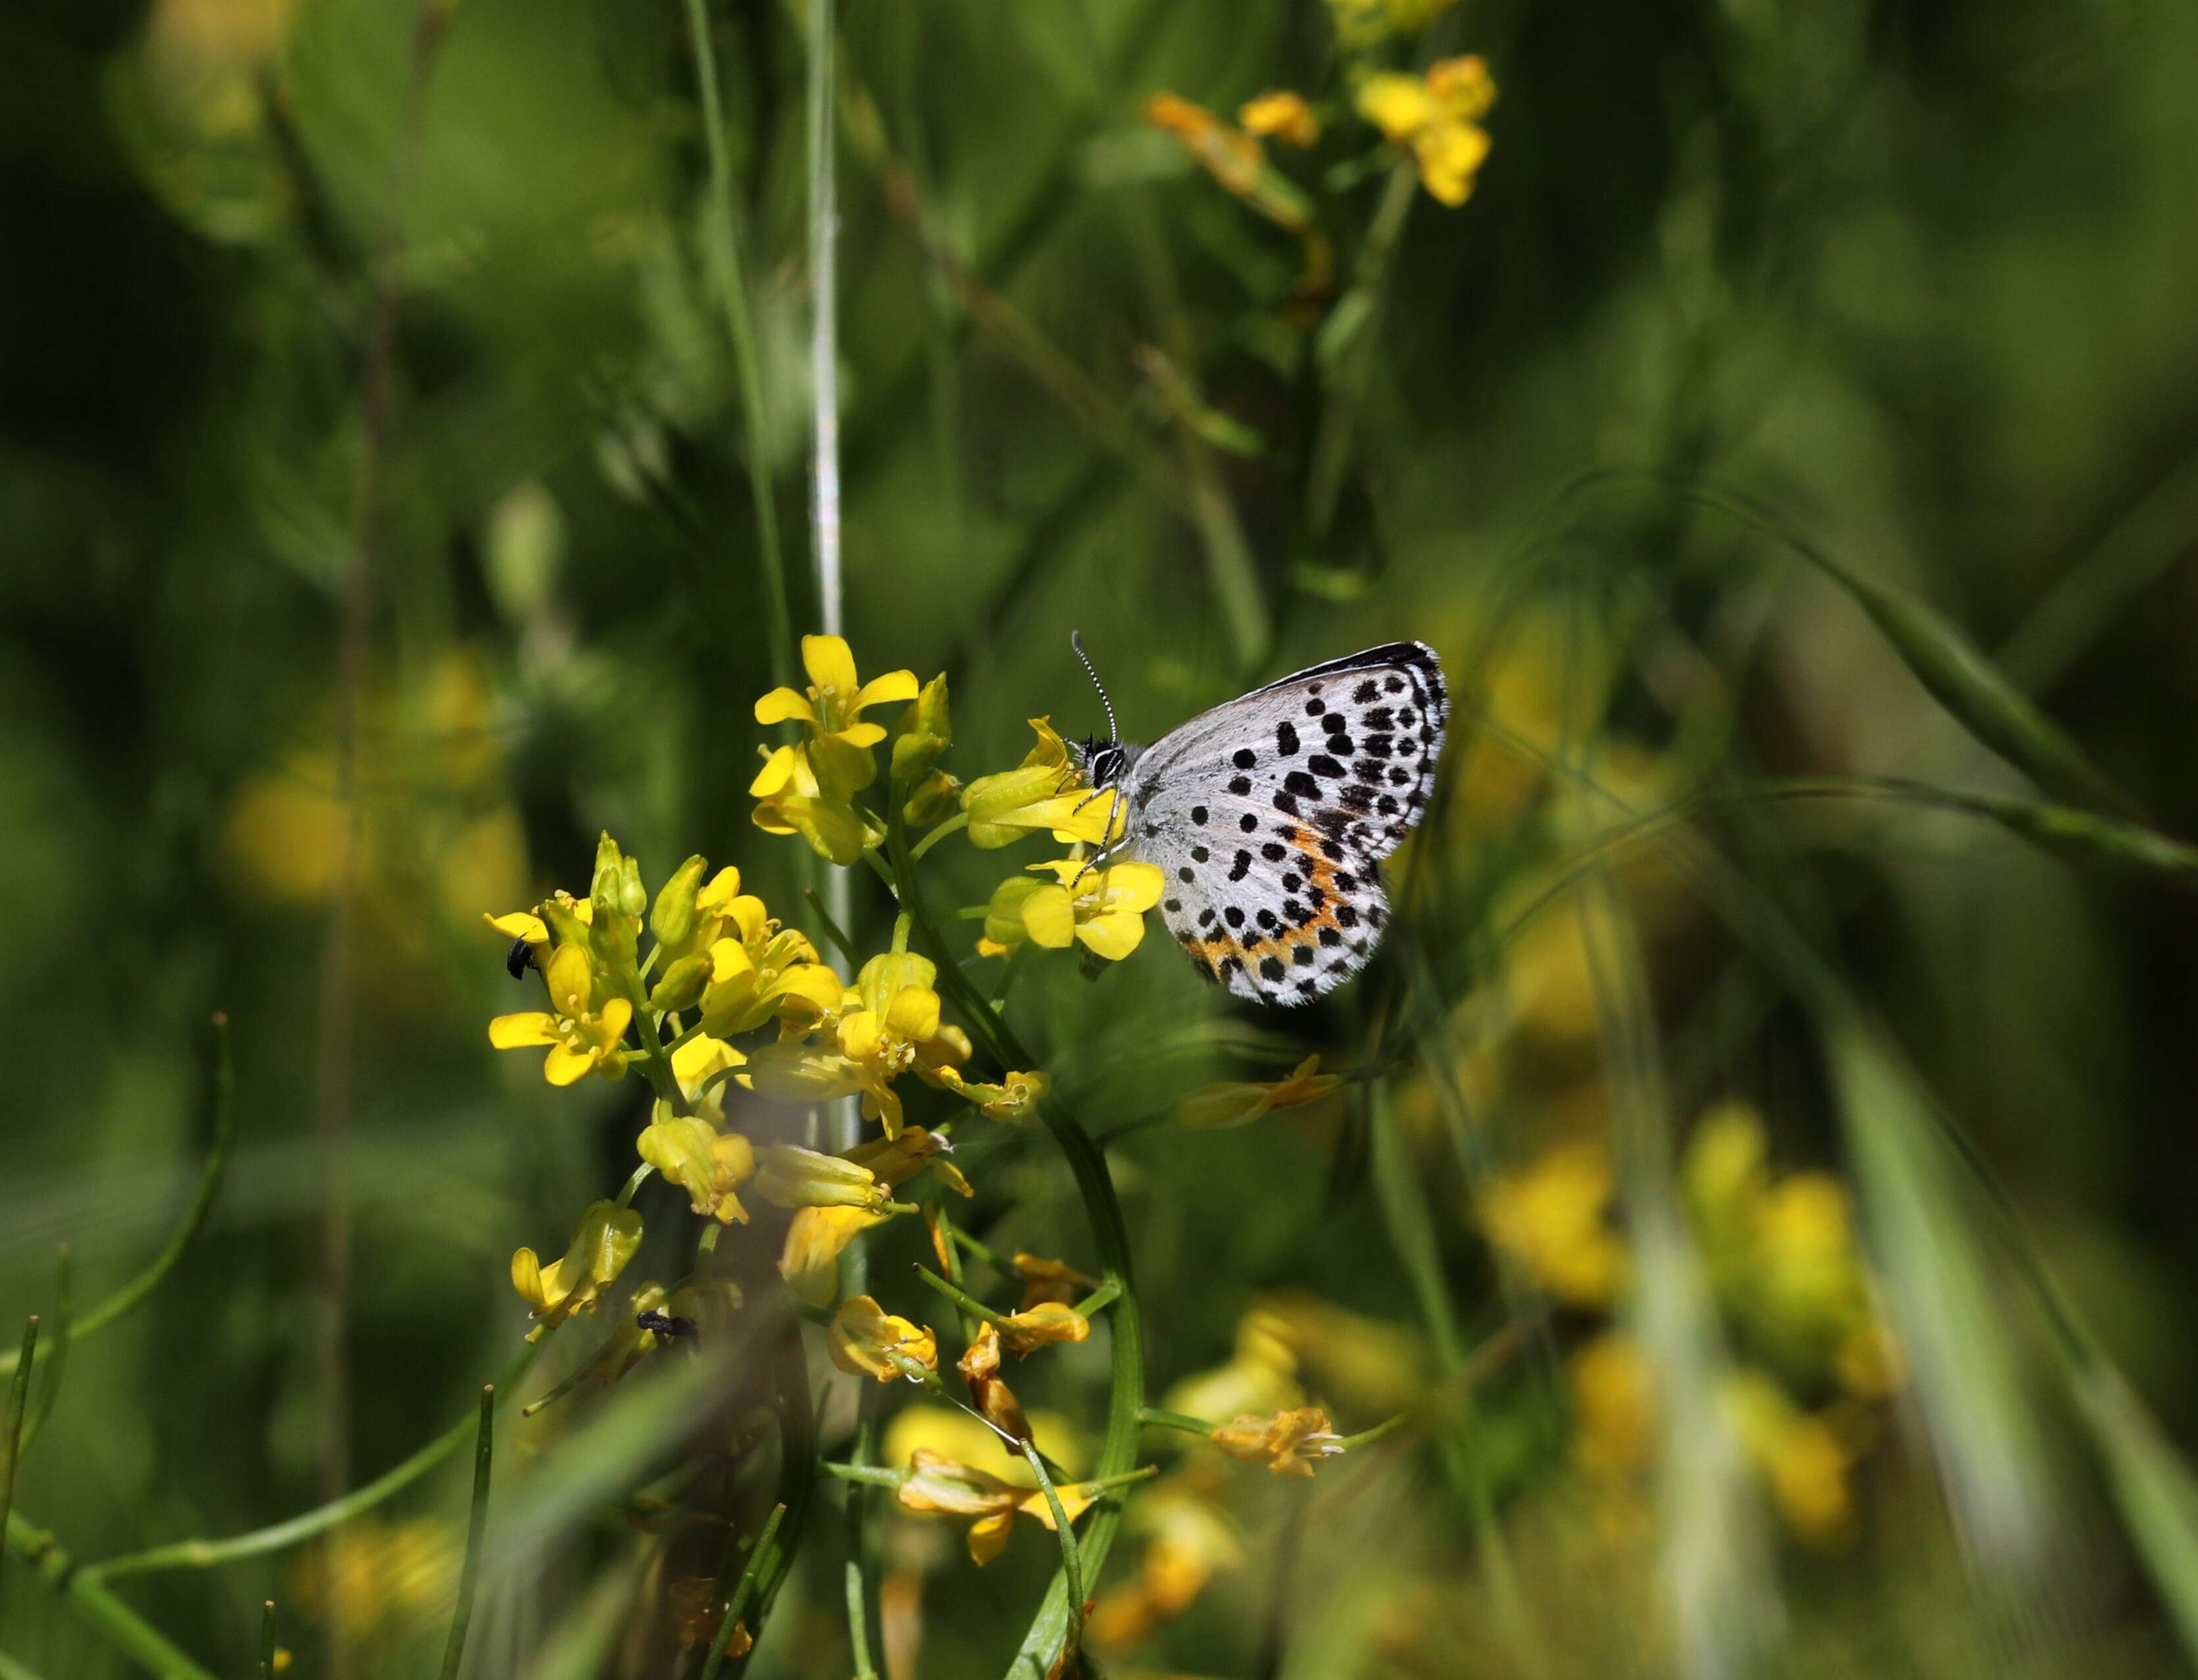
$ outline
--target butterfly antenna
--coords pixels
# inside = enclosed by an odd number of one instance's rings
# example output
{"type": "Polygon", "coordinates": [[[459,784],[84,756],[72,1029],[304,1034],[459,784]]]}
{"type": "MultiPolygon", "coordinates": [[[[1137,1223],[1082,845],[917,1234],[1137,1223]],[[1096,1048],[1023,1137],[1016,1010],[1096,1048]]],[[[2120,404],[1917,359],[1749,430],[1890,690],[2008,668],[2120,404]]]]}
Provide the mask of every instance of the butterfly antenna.
{"type": "Polygon", "coordinates": [[[1111,701],[1081,642],[1080,631],[1073,631],[1071,637],[1073,648],[1098,693],[1108,719],[1110,741],[1119,741],[1119,735],[1111,701]]]}

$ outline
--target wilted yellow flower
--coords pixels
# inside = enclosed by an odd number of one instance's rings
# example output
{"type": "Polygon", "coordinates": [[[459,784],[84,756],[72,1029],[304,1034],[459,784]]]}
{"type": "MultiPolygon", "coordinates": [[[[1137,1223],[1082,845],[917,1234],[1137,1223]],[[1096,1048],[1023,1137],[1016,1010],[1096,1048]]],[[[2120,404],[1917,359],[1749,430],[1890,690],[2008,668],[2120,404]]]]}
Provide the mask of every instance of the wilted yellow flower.
{"type": "Polygon", "coordinates": [[[1016,1441],[1030,1439],[1031,1428],[1024,1412],[1006,1382],[1000,1376],[1001,1344],[997,1328],[988,1322],[983,1323],[957,1367],[968,1385],[975,1410],[995,1427],[1016,1441]]]}
{"type": "Polygon", "coordinates": [[[1332,1430],[1326,1412],[1319,1407],[1304,1407],[1264,1416],[1245,1414],[1212,1431],[1208,1439],[1229,1456],[1255,1462],[1265,1462],[1272,1474],[1310,1478],[1315,1460],[1341,1453],[1340,1438],[1332,1430]]]}
{"type": "Polygon", "coordinates": [[[789,1225],[777,1269],[798,1298],[815,1306],[829,1303],[838,1289],[838,1257],[858,1234],[893,1217],[881,1209],[856,1206],[810,1206],[798,1208],[789,1225]]]}
{"type": "Polygon", "coordinates": [[[1096,1280],[1062,1262],[1018,1251],[1010,1263],[1026,1287],[1020,1309],[1026,1311],[1046,1302],[1068,1305],[1098,1287],[1096,1280]]]}
{"type": "Polygon", "coordinates": [[[603,1288],[616,1278],[638,1247],[643,1228],[639,1213],[602,1199],[589,1206],[564,1255],[545,1269],[532,1247],[520,1247],[513,1257],[511,1272],[514,1286],[532,1309],[532,1317],[541,1321],[528,1335],[532,1341],[575,1312],[593,1308],[603,1288]]]}
{"type": "Polygon", "coordinates": [[[1090,1321],[1072,1307],[1055,1302],[1044,1302],[997,1321],[994,1326],[1003,1346],[1022,1357],[1038,1348],[1058,1343],[1079,1343],[1089,1338],[1090,1321]]]}
{"type": "MultiPolygon", "coordinates": [[[[912,1457],[895,1497],[904,1509],[918,1513],[976,1517],[967,1538],[970,1555],[981,1567],[997,1556],[1005,1546],[1014,1517],[1018,1514],[1033,1517],[1050,1531],[1055,1526],[1050,1507],[1043,1490],[1026,1491],[980,1470],[919,1447],[912,1457]]],[[[1087,1484],[1056,1487],[1055,1493],[1072,1523],[1092,1503],[1097,1491],[1087,1484]]]]}
{"type": "Polygon", "coordinates": [[[1535,1285],[1568,1304],[1585,1307],[1608,1306],[1625,1278],[1625,1249],[1606,1222],[1614,1195],[1614,1177],[1607,1151],[1598,1143],[1578,1142],[1551,1148],[1525,1171],[1500,1179],[1484,1192],[1478,1212],[1491,1241],[1512,1256],[1535,1285]]]}
{"type": "Polygon", "coordinates": [[[1225,123],[1206,108],[1168,92],[1157,92],[1146,100],[1143,112],[1147,123],[1176,136],[1195,160],[1226,189],[1241,197],[1255,190],[1265,159],[1257,141],[1225,123]]]}
{"type": "Polygon", "coordinates": [[[985,918],[986,954],[1003,952],[1026,940],[1048,949],[1065,949],[1076,942],[1107,961],[1119,961],[1137,948],[1144,930],[1144,915],[1160,900],[1165,881],[1159,867],[1143,862],[1126,862],[1095,869],[1082,860],[1070,857],[1029,866],[1032,871],[1050,873],[1057,878],[1051,882],[1018,877],[1007,880],[994,892],[985,918]]]}
{"type": "Polygon", "coordinates": [[[887,736],[884,726],[861,719],[862,712],[876,704],[916,700],[920,689],[913,672],[904,668],[861,684],[848,642],[838,636],[810,636],[802,637],[802,661],[811,683],[805,692],[782,687],[765,695],[755,704],[755,720],[763,725],[794,720],[803,724],[807,739],[802,747],[823,799],[842,805],[874,779],[876,767],[871,749],[887,736]]]}
{"type": "Polygon", "coordinates": [[[1253,137],[1270,137],[1296,147],[1311,147],[1319,138],[1319,125],[1307,102],[1299,93],[1285,90],[1271,90],[1242,105],[1238,118],[1244,132],[1253,137]]]}
{"type": "Polygon", "coordinates": [[[651,1122],[637,1140],[637,1153],[667,1179],[689,1192],[693,1211],[726,1224],[747,1222],[747,1214],[734,1192],[755,1172],[755,1155],[750,1140],[738,1132],[721,1131],[702,1115],[675,1115],[662,1101],[654,1106],[651,1122]]]}
{"type": "Polygon", "coordinates": [[[968,817],[968,838],[980,849],[995,849],[1014,843],[1033,831],[1050,831],[1060,842],[1098,846],[1126,832],[1126,801],[1103,794],[1095,797],[1070,758],[1064,742],[1044,718],[1028,720],[1038,740],[1017,769],[978,778],[962,789],[961,803],[968,817]]]}
{"type": "Polygon", "coordinates": [[[835,1364],[852,1375],[868,1375],[884,1383],[908,1378],[920,1381],[937,1370],[938,1353],[935,1332],[886,1311],[874,1298],[864,1293],[841,1304],[827,1329],[828,1352],[835,1364]]]}
{"type": "Polygon", "coordinates": [[[631,1019],[632,1006],[626,998],[613,996],[596,1003],[595,971],[587,952],[570,944],[560,947],[550,958],[544,973],[551,1012],[522,1012],[497,1016],[489,1025],[490,1043],[498,1049],[548,1047],[544,1075],[552,1085],[569,1085],[592,1071],[613,1080],[624,1075],[626,1063],[620,1043],[631,1019]]]}
{"type": "Polygon", "coordinates": [[[1222,1082],[1201,1087],[1186,1095],[1178,1107],[1177,1122],[1193,1129],[1215,1129],[1245,1125],[1278,1109],[1310,1103],[1332,1093],[1346,1083],[1340,1076],[1317,1074],[1319,1055],[1305,1057],[1286,1079],[1266,1082],[1222,1082]]]}
{"type": "Polygon", "coordinates": [[[997,1083],[968,1082],[954,1074],[945,1080],[949,1088],[976,1107],[983,1117],[1025,1125],[1034,1118],[1050,1088],[1050,1077],[1044,1073],[1010,1071],[997,1083]]]}
{"type": "MultiPolygon", "coordinates": [[[[1255,1308],[1261,1334],[1287,1348],[1300,1369],[1326,1398],[1369,1415],[1384,1416],[1408,1409],[1424,1398],[1433,1381],[1423,1339],[1398,1324],[1369,1317],[1301,1290],[1262,1293],[1255,1308]]],[[[1230,1416],[1233,1411],[1218,1408],[1204,1416],[1230,1416]]],[[[1271,1408],[1250,1406],[1233,1410],[1283,1410],[1280,1404],[1271,1408]]]]}
{"type": "Polygon", "coordinates": [[[1496,92],[1484,61],[1474,55],[1439,61],[1423,78],[1397,73],[1384,73],[1368,77],[1358,90],[1357,108],[1394,144],[1411,149],[1417,161],[1422,183],[1437,200],[1453,207],[1466,201],[1491,142],[1479,122],[1493,103],[1496,92]]]}
{"type": "Polygon", "coordinates": [[[887,1189],[896,1189],[927,1167],[932,1167],[948,1187],[966,1198],[974,1194],[971,1185],[949,1158],[952,1147],[946,1137],[919,1126],[904,1128],[896,1136],[873,1140],[847,1151],[844,1158],[870,1171],[887,1189]]]}

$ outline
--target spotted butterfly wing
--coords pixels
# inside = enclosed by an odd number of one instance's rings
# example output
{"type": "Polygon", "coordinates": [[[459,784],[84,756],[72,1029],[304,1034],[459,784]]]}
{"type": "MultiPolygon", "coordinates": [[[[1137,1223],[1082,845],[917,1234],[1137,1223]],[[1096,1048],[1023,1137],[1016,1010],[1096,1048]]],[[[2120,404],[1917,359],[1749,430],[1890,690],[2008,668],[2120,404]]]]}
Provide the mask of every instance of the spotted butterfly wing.
{"type": "Polygon", "coordinates": [[[1420,642],[1397,642],[1301,671],[1195,718],[1133,757],[1122,776],[1131,808],[1131,853],[1160,866],[1166,880],[1161,910],[1172,933],[1204,972],[1240,996],[1273,1004],[1298,1005],[1320,996],[1361,968],[1381,936],[1388,910],[1378,866],[1422,817],[1432,788],[1448,710],[1446,686],[1433,651],[1420,642]]]}

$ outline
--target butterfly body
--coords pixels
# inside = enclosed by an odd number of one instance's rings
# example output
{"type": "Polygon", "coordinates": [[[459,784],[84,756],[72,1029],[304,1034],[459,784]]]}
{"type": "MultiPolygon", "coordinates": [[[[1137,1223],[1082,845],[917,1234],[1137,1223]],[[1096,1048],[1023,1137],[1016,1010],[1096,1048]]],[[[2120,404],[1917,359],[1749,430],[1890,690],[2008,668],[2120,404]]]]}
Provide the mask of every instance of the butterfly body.
{"type": "Polygon", "coordinates": [[[1128,828],[1115,852],[1157,864],[1166,879],[1160,910],[1171,932],[1203,972],[1239,996],[1274,1005],[1301,1005],[1329,991],[1361,968],[1380,940],[1388,914],[1379,866],[1421,818],[1431,792],[1448,712],[1447,688],[1433,651],[1419,642],[1393,642],[1297,672],[1198,716],[1147,747],[1092,741],[1075,750],[1096,797],[1125,800],[1128,828]]]}

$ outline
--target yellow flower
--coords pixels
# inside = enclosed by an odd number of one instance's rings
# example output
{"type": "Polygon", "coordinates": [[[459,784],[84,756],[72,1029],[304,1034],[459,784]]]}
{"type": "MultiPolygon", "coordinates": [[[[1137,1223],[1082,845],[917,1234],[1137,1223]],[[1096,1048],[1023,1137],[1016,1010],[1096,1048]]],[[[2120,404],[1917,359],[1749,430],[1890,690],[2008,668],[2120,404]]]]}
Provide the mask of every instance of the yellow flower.
{"type": "Polygon", "coordinates": [[[550,1013],[525,1012],[497,1016],[490,1024],[490,1043],[498,1049],[549,1047],[544,1074],[552,1085],[569,1085],[591,1071],[614,1080],[625,1072],[625,1058],[619,1046],[631,1018],[632,1006],[625,997],[608,997],[596,1009],[594,997],[595,974],[587,952],[570,944],[560,947],[550,959],[544,974],[552,1008],[550,1013]]]}
{"type": "MultiPolygon", "coordinates": [[[[724,1038],[753,1031],[775,1018],[800,1028],[817,1025],[838,1010],[845,989],[838,974],[822,962],[811,941],[797,929],[786,929],[766,915],[761,899],[736,895],[723,901],[722,915],[712,914],[706,921],[722,929],[706,947],[712,972],[699,1001],[701,1024],[710,1035],[724,1038]]],[[[711,900],[698,899],[698,911],[711,900]]]]}
{"type": "MultiPolygon", "coordinates": [[[[1022,1493],[1036,1490],[1037,1481],[1022,1454],[967,1409],[917,1401],[898,1410],[886,1427],[879,1462],[903,1465],[922,1449],[947,1460],[974,1464],[997,1456],[1004,1462],[999,1475],[1022,1493]]],[[[1086,1474],[1090,1446],[1067,1416],[1039,1409],[1027,1414],[1034,1443],[1049,1464],[1061,1466],[1072,1478],[1086,1474]]]]}
{"type": "Polygon", "coordinates": [[[445,1523],[429,1517],[392,1524],[370,1515],[338,1526],[324,1543],[306,1549],[295,1572],[294,1589],[308,1612],[354,1639],[370,1638],[393,1626],[425,1623],[429,1617],[446,1616],[449,1596],[454,1588],[463,1552],[445,1523]]]}
{"type": "Polygon", "coordinates": [[[837,1367],[853,1375],[868,1375],[884,1383],[905,1378],[920,1382],[937,1371],[938,1354],[935,1332],[885,1311],[875,1299],[864,1293],[841,1304],[827,1330],[828,1352],[837,1367]]]}
{"type": "Polygon", "coordinates": [[[1357,95],[1357,108],[1394,144],[1411,149],[1417,161],[1422,183],[1437,200],[1452,207],[1465,202],[1490,147],[1489,137],[1479,122],[1493,103],[1496,91],[1484,61],[1474,55],[1443,60],[1431,67],[1424,79],[1398,73],[1381,73],[1365,78],[1357,95]]]}
{"type": "Polygon", "coordinates": [[[967,1053],[967,1041],[956,1030],[942,1027],[940,999],[932,985],[937,969],[927,958],[907,952],[887,952],[869,960],[858,975],[854,1007],[840,1015],[833,1049],[782,1040],[758,1052],[749,1065],[754,1090],[777,1101],[808,1103],[860,1093],[864,1117],[880,1119],[889,1140],[902,1130],[903,1108],[893,1082],[912,1068],[921,1077],[945,1084],[947,1069],[967,1053]]]}
{"type": "Polygon", "coordinates": [[[884,831],[870,823],[848,800],[829,798],[818,779],[805,747],[782,745],[767,754],[764,764],[747,791],[759,801],[751,820],[766,833],[801,835],[818,855],[843,868],[857,863],[866,851],[883,843],[884,831]]]}
{"type": "Polygon", "coordinates": [[[1266,1463],[1271,1474],[1311,1478],[1313,1461],[1340,1453],[1343,1450],[1323,1409],[1305,1406],[1266,1416],[1243,1415],[1213,1430],[1208,1438],[1227,1455],[1250,1462],[1266,1463]]]}
{"type": "Polygon", "coordinates": [[[1608,1154],[1599,1143],[1579,1142],[1551,1148],[1524,1172],[1497,1180],[1482,1196],[1478,1212],[1492,1242],[1512,1256],[1535,1285],[1569,1305],[1585,1307],[1608,1306],[1623,1285],[1626,1269],[1626,1251],[1605,1221],[1614,1195],[1614,1180],[1608,1154]]]}
{"type": "Polygon", "coordinates": [[[1160,900],[1165,880],[1157,865],[1130,861],[1096,869],[1073,857],[1028,866],[1033,872],[1050,872],[1057,878],[1052,883],[1015,877],[1001,883],[987,908],[984,930],[993,951],[1004,951],[1026,940],[1048,949],[1065,949],[1078,942],[1105,961],[1121,961],[1139,945],[1144,929],[1144,914],[1160,900]]]}
{"type": "Polygon", "coordinates": [[[1126,832],[1126,801],[1103,793],[1094,798],[1060,737],[1044,718],[1028,720],[1038,740],[1018,768],[976,779],[962,790],[961,805],[969,818],[968,837],[980,849],[996,849],[1013,843],[1033,831],[1047,830],[1061,842],[1098,846],[1126,832]]]}
{"type": "MultiPolygon", "coordinates": [[[[896,1491],[897,1503],[911,1512],[976,1517],[967,1538],[972,1559],[981,1567],[996,1558],[1004,1548],[1015,1514],[1032,1516],[1050,1531],[1055,1526],[1050,1508],[1043,1490],[1026,1491],[970,1466],[947,1459],[927,1449],[917,1448],[896,1491]]],[[[1098,1496],[1090,1485],[1075,1485],[1055,1488],[1065,1514],[1073,1523],[1098,1496]]]]}
{"type": "Polygon", "coordinates": [[[532,1309],[532,1317],[540,1321],[527,1339],[532,1341],[578,1311],[593,1310],[602,1288],[615,1279],[637,1249],[643,1229],[639,1213],[604,1199],[588,1206],[565,1254],[545,1269],[532,1247],[520,1247],[512,1258],[511,1274],[514,1286],[532,1309]]]}
{"type": "Polygon", "coordinates": [[[1194,1090],[1183,1098],[1176,1114],[1179,1125],[1195,1129],[1213,1129],[1246,1125],[1276,1110],[1312,1102],[1331,1093],[1346,1083],[1340,1076],[1317,1073],[1319,1059],[1317,1054],[1301,1061],[1288,1078],[1273,1082],[1217,1083],[1194,1090]]]}
{"type": "Polygon", "coordinates": [[[869,1169],[841,1156],[821,1153],[791,1144],[770,1144],[761,1150],[755,1189],[767,1200],[786,1208],[850,1206],[882,1212],[891,1197],[869,1169]]]}
{"type": "Polygon", "coordinates": [[[1221,1483],[1208,1467],[1194,1466],[1160,1480],[1131,1507],[1129,1522],[1149,1537],[1136,1577],[1102,1596],[1088,1627],[1094,1642],[1116,1650],[1136,1643],[1195,1602],[1216,1572],[1240,1567],[1244,1559],[1242,1543],[1217,1498],[1221,1483]]]}
{"type": "Polygon", "coordinates": [[[1253,137],[1271,137],[1294,147],[1309,147],[1317,142],[1319,125],[1308,103],[1300,95],[1287,90],[1269,91],[1242,105],[1238,118],[1244,132],[1253,137]]]}
{"type": "Polygon", "coordinates": [[[1025,1285],[1021,1309],[1026,1311],[1048,1302],[1067,1305],[1098,1287],[1096,1280],[1062,1262],[1020,1252],[1013,1257],[1012,1266],[1025,1285]]]}
{"type": "Polygon", "coordinates": [[[1069,1306],[1057,1302],[1043,1302],[999,1320],[993,1325],[1003,1346],[1022,1357],[1041,1346],[1061,1343],[1080,1343],[1090,1336],[1090,1320],[1069,1306]]]}
{"type": "Polygon", "coordinates": [[[1654,1456],[1657,1425],[1657,1405],[1653,1370],[1639,1346],[1628,1336],[1613,1332],[1602,1334],[1575,1351],[1567,1361],[1567,1384],[1578,1427],[1572,1453],[1583,1469],[1604,1477],[1620,1478],[1646,1468],[1654,1456]]]}
{"type": "Polygon", "coordinates": [[[1015,1441],[1030,1439],[1032,1428],[1019,1403],[1000,1375],[1001,1342],[997,1328],[988,1322],[982,1325],[957,1367],[969,1386],[974,1408],[992,1426],[1015,1441]]]}
{"type": "Polygon", "coordinates": [[[814,1306],[829,1304],[838,1289],[837,1258],[858,1234],[893,1217],[881,1209],[855,1206],[807,1206],[798,1208],[789,1226],[777,1267],[796,1297],[814,1306]]]}
{"type": "Polygon", "coordinates": [[[1312,221],[1311,205],[1295,185],[1269,166],[1258,139],[1227,124],[1203,107],[1165,91],[1148,96],[1143,111],[1146,122],[1176,136],[1189,153],[1217,182],[1259,214],[1294,233],[1305,233],[1312,221]]]}
{"type": "Polygon", "coordinates": [[[721,1131],[701,1114],[676,1115],[660,1101],[654,1107],[651,1122],[637,1139],[637,1154],[671,1182],[689,1192],[693,1211],[725,1224],[747,1222],[747,1214],[734,1191],[755,1173],[755,1154],[748,1139],[738,1132],[721,1131]]]}
{"type": "Polygon", "coordinates": [[[795,720],[805,725],[807,739],[803,748],[822,797],[840,805],[875,778],[876,767],[871,749],[887,736],[883,725],[861,720],[862,712],[876,704],[916,700],[920,689],[913,672],[904,668],[861,684],[848,642],[837,636],[804,636],[801,660],[811,683],[805,691],[781,687],[766,694],[755,704],[755,720],[763,725],[795,720]]]}
{"type": "Polygon", "coordinates": [[[1042,1072],[1009,1071],[999,1083],[966,1082],[955,1074],[944,1082],[958,1095],[975,1106],[982,1117],[1027,1125],[1050,1089],[1050,1077],[1042,1072]]]}
{"type": "Polygon", "coordinates": [[[1801,1411],[1776,1381],[1760,1371],[1747,1371],[1734,1377],[1725,1396],[1742,1439],[1769,1484],[1773,1503],[1790,1533],[1805,1543],[1829,1549],[1852,1539],[1856,1513],[1846,1477],[1852,1455],[1825,1418],[1801,1411]]]}

